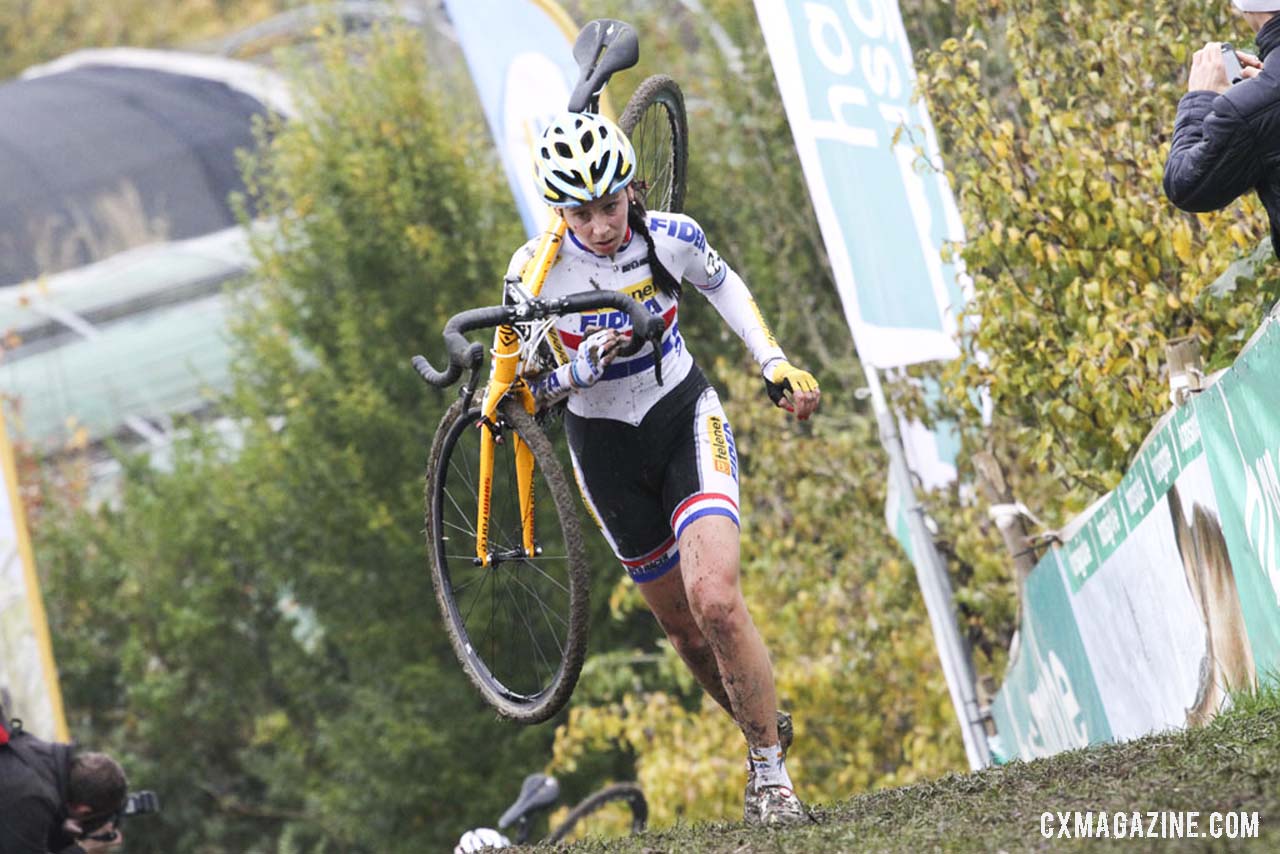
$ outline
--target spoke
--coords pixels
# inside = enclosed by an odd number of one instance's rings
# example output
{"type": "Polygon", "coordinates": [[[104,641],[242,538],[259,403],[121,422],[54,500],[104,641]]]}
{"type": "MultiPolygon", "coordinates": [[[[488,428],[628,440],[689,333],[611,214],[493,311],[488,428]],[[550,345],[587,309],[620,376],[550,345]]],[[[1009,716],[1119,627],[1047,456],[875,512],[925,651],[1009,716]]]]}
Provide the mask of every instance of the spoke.
{"type": "Polygon", "coordinates": [[[660,209],[665,209],[664,199],[662,193],[662,189],[655,179],[656,167],[653,152],[653,144],[654,126],[651,120],[652,108],[645,110],[644,120],[644,136],[645,153],[647,160],[646,167],[647,177],[650,182],[650,186],[658,190],[658,196],[657,200],[661,205],[660,209]]]}
{"type": "MultiPolygon", "coordinates": [[[[460,533],[471,539],[473,544],[477,534],[474,526],[476,513],[467,513],[459,502],[458,496],[467,494],[460,489],[448,487],[447,483],[458,480],[462,481],[470,495],[475,496],[476,492],[471,470],[475,468],[463,443],[466,438],[466,426],[455,440],[450,450],[445,475],[446,483],[437,485],[438,492],[452,509],[459,522],[447,518],[448,514],[442,510],[439,520],[442,526],[441,539],[447,539],[445,531],[450,530],[460,533]]],[[[463,414],[462,419],[467,420],[467,415],[463,414]]],[[[456,557],[447,554],[447,558],[456,557]]]]}
{"type": "MultiPolygon", "coordinates": [[[[567,554],[540,555],[536,564],[530,556],[482,569],[451,588],[473,649],[488,649],[484,664],[499,684],[534,685],[534,690],[506,689],[521,694],[532,694],[547,687],[564,658],[569,622],[563,608],[557,609],[551,601],[572,599],[570,588],[549,571],[552,566],[565,565],[567,554]],[[490,635],[476,637],[465,626],[474,621],[477,629],[490,635]],[[552,653],[548,649],[543,633],[550,635],[552,653]],[[560,664],[554,660],[554,649],[560,652],[560,664]],[[527,643],[519,638],[521,631],[528,637],[527,643]],[[528,567],[537,575],[528,575],[528,567]]],[[[508,441],[496,446],[488,534],[491,551],[523,554],[523,520],[520,510],[519,477],[514,445],[517,432],[508,423],[502,433],[508,441]]],[[[447,470],[451,489],[439,491],[454,520],[442,520],[441,530],[457,537],[476,537],[476,501],[478,494],[478,442],[471,438],[472,426],[467,424],[456,439],[447,470]],[[470,503],[472,512],[463,509],[470,503]]],[[[448,564],[471,563],[474,555],[447,553],[441,558],[448,564]]],[[[547,531],[555,530],[556,517],[550,515],[547,531]]],[[[564,551],[563,542],[552,541],[552,547],[564,551]]]]}
{"type": "Polygon", "coordinates": [[[456,523],[444,521],[444,525],[457,531],[469,535],[474,539],[476,533],[473,527],[465,527],[456,523]]]}
{"type": "MultiPolygon", "coordinates": [[[[569,626],[568,621],[547,606],[547,605],[535,590],[513,575],[512,578],[517,585],[536,601],[539,607],[544,612],[544,617],[548,614],[558,620],[567,630],[569,626]]],[[[555,627],[550,625],[548,620],[548,626],[556,640],[563,657],[564,649],[560,644],[556,632],[555,627]]]]}
{"type": "MultiPolygon", "coordinates": [[[[468,622],[472,612],[483,597],[479,592],[468,608],[466,614],[462,615],[462,619],[463,627],[466,628],[468,622]]],[[[483,583],[490,573],[482,572],[478,579],[481,583],[481,587],[483,587],[483,583]]],[[[455,593],[459,588],[453,587],[452,589],[455,593]]],[[[470,637],[471,633],[468,628],[467,633],[470,637]]]]}
{"type": "Polygon", "coordinates": [[[567,595],[571,595],[569,588],[550,575],[535,563],[526,559],[523,563],[541,575],[567,595]]]}
{"type": "MultiPolygon", "coordinates": [[[[445,487],[441,492],[458,515],[465,520],[475,515],[465,511],[454,494],[456,490],[445,487]]],[[[468,492],[462,495],[478,496],[478,492],[468,487],[468,492]]]]}
{"type": "MultiPolygon", "coordinates": [[[[513,549],[520,544],[519,532],[520,528],[519,523],[520,516],[519,509],[519,489],[516,471],[514,448],[509,446],[509,453],[504,455],[503,467],[507,477],[506,487],[503,491],[506,495],[501,499],[503,508],[511,512],[512,516],[503,516],[504,522],[508,519],[516,520],[509,526],[504,524],[502,528],[503,544],[509,549],[513,549]]],[[[496,500],[491,503],[496,511],[498,502],[496,500]]]]}
{"type": "MultiPolygon", "coordinates": [[[[549,672],[554,674],[554,670],[542,649],[532,625],[529,621],[524,611],[515,600],[515,595],[507,588],[514,607],[519,614],[529,635],[531,643],[537,656],[545,663],[549,672]]],[[[560,649],[563,658],[563,647],[561,647],[557,639],[557,645],[560,649]]]]}
{"type": "Polygon", "coordinates": [[[652,192],[656,192],[656,201],[660,209],[669,209],[672,195],[672,180],[670,167],[673,160],[673,148],[669,139],[672,135],[670,116],[666,108],[661,102],[655,102],[646,109],[643,119],[642,143],[645,147],[646,167],[646,177],[652,192]]]}
{"type": "MultiPolygon", "coordinates": [[[[535,653],[544,658],[545,656],[524,610],[520,605],[509,587],[503,586],[507,593],[507,600],[504,600],[504,610],[512,612],[525,627],[529,635],[535,653]]],[[[514,641],[514,637],[508,646],[509,650],[508,658],[514,663],[511,669],[512,679],[518,676],[528,668],[515,660],[515,653],[519,647],[514,641]]],[[[521,693],[538,693],[544,686],[539,675],[536,671],[533,675],[534,685],[532,691],[521,685],[521,693]]],[[[517,620],[511,619],[511,632],[515,628],[517,620]]]]}
{"type": "Polygon", "coordinates": [[[451,457],[450,468],[462,482],[470,494],[478,494],[478,467],[479,459],[478,448],[474,457],[458,445],[454,445],[459,451],[459,455],[466,457],[461,463],[451,457]]]}
{"type": "Polygon", "coordinates": [[[462,584],[458,585],[452,585],[452,591],[456,594],[465,590],[478,582],[482,582],[484,577],[485,573],[481,573],[462,584]]]}
{"type": "MultiPolygon", "coordinates": [[[[489,663],[491,672],[499,682],[506,686],[512,676],[518,674],[519,668],[511,669],[507,664],[512,654],[510,641],[513,625],[506,596],[497,597],[498,606],[503,616],[503,640],[507,641],[500,647],[504,654],[500,662],[496,637],[494,643],[494,653],[489,663]]],[[[495,579],[495,592],[499,586],[506,592],[506,585],[495,579]]]]}
{"type": "Polygon", "coordinates": [[[496,594],[497,582],[496,578],[491,588],[490,603],[490,618],[489,622],[490,636],[492,639],[490,643],[491,653],[487,660],[490,662],[496,661],[497,647],[497,633],[492,631],[496,614],[497,595],[496,594]]]}

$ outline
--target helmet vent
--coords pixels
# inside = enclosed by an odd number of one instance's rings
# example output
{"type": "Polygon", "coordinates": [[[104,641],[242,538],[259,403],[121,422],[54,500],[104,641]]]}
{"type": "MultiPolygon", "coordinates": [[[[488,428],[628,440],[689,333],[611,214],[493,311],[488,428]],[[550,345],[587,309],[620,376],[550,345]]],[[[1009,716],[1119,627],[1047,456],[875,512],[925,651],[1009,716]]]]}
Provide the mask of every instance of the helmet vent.
{"type": "Polygon", "coordinates": [[[537,162],[535,172],[543,199],[554,205],[579,204],[606,197],[631,181],[636,172],[635,153],[632,145],[623,132],[606,118],[592,114],[567,113],[555,118],[542,134],[541,140],[530,148],[537,162]]]}
{"type": "Polygon", "coordinates": [[[611,156],[611,152],[606,152],[600,160],[591,166],[591,176],[594,184],[600,182],[609,171],[609,167],[611,156]]]}

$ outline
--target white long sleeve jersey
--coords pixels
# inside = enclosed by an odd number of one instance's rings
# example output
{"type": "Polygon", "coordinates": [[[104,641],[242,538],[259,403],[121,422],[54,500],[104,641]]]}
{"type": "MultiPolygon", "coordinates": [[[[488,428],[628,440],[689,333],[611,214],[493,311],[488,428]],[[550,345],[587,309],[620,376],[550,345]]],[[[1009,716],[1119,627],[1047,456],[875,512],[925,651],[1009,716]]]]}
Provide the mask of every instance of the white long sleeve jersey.
{"type": "MultiPolygon", "coordinates": [[[[612,419],[638,425],[652,406],[686,377],[694,364],[681,335],[678,322],[678,301],[659,290],[649,267],[644,238],[629,231],[626,240],[611,258],[592,253],[568,231],[540,295],[546,298],[557,298],[593,289],[625,292],[664,318],[662,387],[655,380],[652,348],[647,345],[630,358],[615,360],[593,387],[574,390],[568,397],[568,409],[582,417],[612,419]]],[[[684,214],[649,212],[648,223],[658,258],[674,278],[691,284],[712,303],[731,329],[744,341],[759,365],[785,357],[763,319],[745,283],[709,245],[696,220],[684,214]]],[[[610,309],[560,317],[555,328],[567,359],[572,359],[583,339],[583,331],[592,328],[613,328],[630,336],[631,322],[627,313],[610,309]]],[[[517,250],[508,269],[508,276],[519,276],[536,251],[541,239],[536,237],[517,250]]]]}

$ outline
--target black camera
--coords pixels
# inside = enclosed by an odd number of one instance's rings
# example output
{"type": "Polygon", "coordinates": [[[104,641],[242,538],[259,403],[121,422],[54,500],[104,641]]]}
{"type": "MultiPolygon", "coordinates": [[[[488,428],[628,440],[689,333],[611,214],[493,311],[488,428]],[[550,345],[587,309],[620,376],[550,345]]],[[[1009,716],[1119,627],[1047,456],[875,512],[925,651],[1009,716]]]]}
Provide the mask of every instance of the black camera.
{"type": "Polygon", "coordinates": [[[160,803],[157,795],[151,791],[144,790],[134,793],[129,793],[126,799],[126,803],[120,814],[120,818],[137,815],[160,812],[160,803]]]}
{"type": "Polygon", "coordinates": [[[154,792],[145,790],[127,794],[124,805],[117,811],[100,819],[87,826],[82,826],[83,837],[97,841],[113,841],[118,835],[118,831],[124,818],[134,816],[160,812],[159,798],[154,792]],[[93,832],[111,823],[117,830],[98,834],[93,832]]]}

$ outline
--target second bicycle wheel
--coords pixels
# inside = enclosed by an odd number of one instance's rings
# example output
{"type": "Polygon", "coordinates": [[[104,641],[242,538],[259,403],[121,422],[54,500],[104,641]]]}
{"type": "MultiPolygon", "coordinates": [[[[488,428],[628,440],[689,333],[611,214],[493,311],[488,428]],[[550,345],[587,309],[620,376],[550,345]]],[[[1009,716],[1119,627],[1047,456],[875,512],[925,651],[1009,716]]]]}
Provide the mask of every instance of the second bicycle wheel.
{"type": "Polygon", "coordinates": [[[437,431],[428,463],[426,505],[428,546],[433,584],[453,648],[466,673],[488,703],[508,719],[531,724],[548,720],[564,706],[576,685],[586,650],[589,582],[576,497],[546,435],[514,400],[503,401],[497,413],[494,471],[489,516],[490,566],[479,566],[475,555],[479,497],[478,482],[481,431],[478,407],[463,413],[461,400],[449,408],[437,431]],[[535,461],[535,555],[527,554],[522,544],[522,521],[516,482],[515,435],[527,442],[535,461]]]}
{"type": "Polygon", "coordinates": [[[619,124],[634,146],[637,158],[637,173],[633,183],[647,210],[682,212],[687,178],[688,128],[683,96],[679,87],[671,78],[664,75],[652,75],[642,82],[626,105],[619,124]]]}
{"type": "MultiPolygon", "coordinates": [[[[554,843],[563,841],[590,817],[598,813],[609,804],[624,803],[629,813],[626,818],[629,822],[629,831],[632,835],[642,833],[646,826],[648,815],[647,801],[640,787],[634,783],[618,783],[607,786],[584,799],[569,812],[561,823],[546,838],[545,843],[554,843]]],[[[621,816],[614,816],[612,824],[621,816]]]]}

